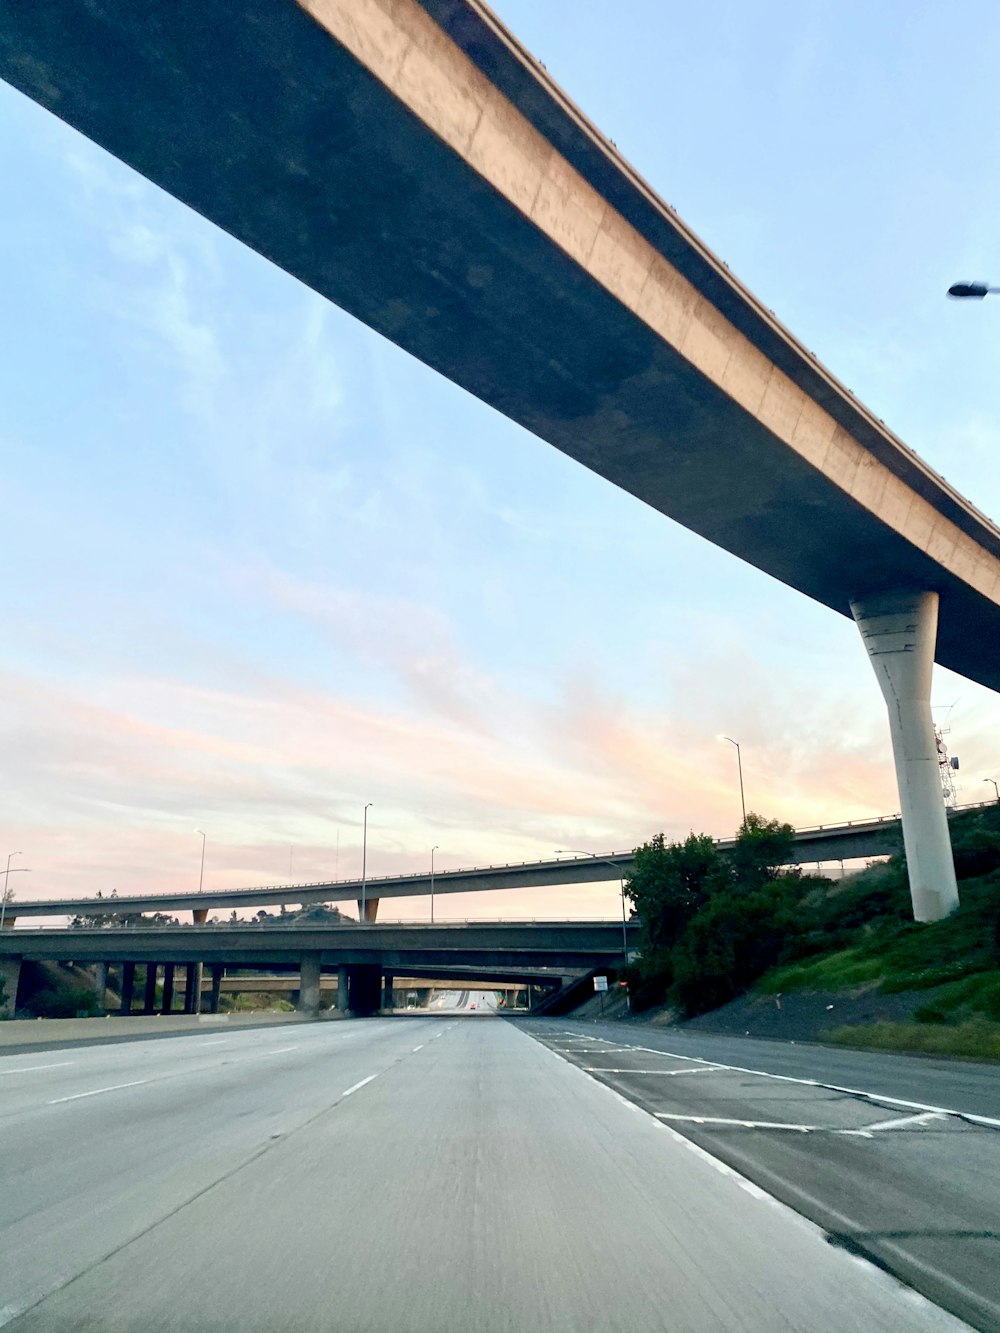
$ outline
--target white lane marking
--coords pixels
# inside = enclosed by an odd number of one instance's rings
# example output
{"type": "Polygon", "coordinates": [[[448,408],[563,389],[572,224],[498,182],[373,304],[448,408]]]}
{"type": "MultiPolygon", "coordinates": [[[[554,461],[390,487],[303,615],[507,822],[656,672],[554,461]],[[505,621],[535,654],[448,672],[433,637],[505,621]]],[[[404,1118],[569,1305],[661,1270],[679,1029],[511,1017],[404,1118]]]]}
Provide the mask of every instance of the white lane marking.
{"type": "Polygon", "coordinates": [[[700,1058],[636,1045],[630,1049],[690,1062],[702,1066],[713,1065],[714,1069],[742,1073],[803,1086],[817,1087],[911,1110],[950,1116],[995,1128],[1000,1128],[1000,1119],[975,1114],[954,1109],[920,1103],[893,1097],[886,1094],[831,1084],[818,1080],[785,1075],[779,1075],[755,1069],[713,1062],[700,1058]]]}
{"type": "Polygon", "coordinates": [[[298,1044],[288,1046],[271,1050],[266,1050],[259,1053],[263,1056],[274,1055],[298,1049],[298,1044]]]}
{"type": "Polygon", "coordinates": [[[587,1072],[597,1072],[613,1074],[639,1075],[686,1076],[719,1072],[715,1067],[691,1069],[653,1070],[608,1068],[604,1067],[582,1067],[587,1072]]]}
{"type": "Polygon", "coordinates": [[[420,1044],[413,1048],[411,1053],[415,1053],[419,1051],[424,1048],[424,1044],[420,1044]]]}
{"type": "Polygon", "coordinates": [[[378,1075],[374,1074],[353,1085],[342,1094],[342,1098],[346,1098],[361,1089],[375,1079],[378,1075]]]}
{"type": "Polygon", "coordinates": [[[923,1113],[891,1119],[873,1124],[868,1124],[863,1127],[866,1132],[872,1132],[898,1128],[911,1125],[947,1119],[946,1114],[939,1112],[927,1112],[923,1113]]]}
{"type": "Polygon", "coordinates": [[[822,1126],[776,1122],[760,1121],[720,1117],[677,1114],[657,1111],[653,1113],[657,1119],[700,1124],[712,1124],[731,1125],[749,1128],[759,1128],[789,1130],[805,1133],[822,1129],[822,1126]]]}
{"type": "Polygon", "coordinates": [[[76,1062],[60,1062],[52,1064],[24,1067],[19,1069],[5,1070],[0,1070],[0,1076],[9,1076],[42,1070],[68,1067],[76,1062]]]}
{"type": "MultiPolygon", "coordinates": [[[[752,1197],[768,1204],[780,1211],[794,1224],[811,1232],[824,1244],[829,1244],[829,1234],[826,1229],[774,1195],[760,1187],[669,1124],[654,1118],[653,1122],[678,1144],[734,1183],[752,1197]]],[[[952,1316],[911,1287],[906,1286],[862,1255],[852,1256],[866,1269],[870,1278],[890,1290],[899,1298],[941,1318],[941,1328],[972,1333],[971,1326],[952,1316]]],[[[888,1240],[883,1245],[945,1287],[950,1286],[979,1308],[986,1306],[992,1311],[1000,1312],[1000,1304],[983,1296],[951,1275],[906,1251],[901,1245],[888,1240]]],[[[819,1200],[785,1179],[782,1183],[815,1211],[821,1211],[840,1224],[841,1230],[847,1232],[858,1229],[859,1225],[855,1220],[819,1200]]],[[[629,1100],[609,1084],[593,1080],[626,1107],[644,1114],[641,1107],[629,1100]]],[[[585,1075],[582,1068],[547,1046],[556,1057],[585,1075]]]]}
{"type": "Polygon", "coordinates": [[[101,1088],[51,1100],[46,1104],[51,1105],[60,1104],[113,1091],[146,1084],[152,1080],[142,1079],[117,1085],[101,1088]]]}

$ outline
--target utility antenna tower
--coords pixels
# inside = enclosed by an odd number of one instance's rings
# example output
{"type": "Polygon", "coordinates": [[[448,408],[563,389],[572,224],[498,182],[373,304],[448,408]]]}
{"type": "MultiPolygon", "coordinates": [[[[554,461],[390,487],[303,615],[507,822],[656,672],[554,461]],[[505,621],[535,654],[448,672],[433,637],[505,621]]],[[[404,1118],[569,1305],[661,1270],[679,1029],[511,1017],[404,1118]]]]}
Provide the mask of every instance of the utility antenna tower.
{"type": "Polygon", "coordinates": [[[940,777],[945,805],[949,807],[955,807],[957,800],[957,792],[954,779],[954,772],[958,770],[959,764],[958,758],[949,756],[944,737],[950,731],[944,730],[935,725],[934,729],[940,777]]]}

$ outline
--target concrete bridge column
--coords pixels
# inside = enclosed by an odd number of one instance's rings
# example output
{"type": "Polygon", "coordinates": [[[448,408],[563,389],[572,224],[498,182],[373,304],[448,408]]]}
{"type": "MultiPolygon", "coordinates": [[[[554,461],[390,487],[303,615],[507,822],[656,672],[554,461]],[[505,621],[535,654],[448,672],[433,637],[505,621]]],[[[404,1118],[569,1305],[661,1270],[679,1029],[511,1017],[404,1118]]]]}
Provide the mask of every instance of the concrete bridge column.
{"type": "Polygon", "coordinates": [[[376,964],[357,964],[348,968],[349,980],[349,1009],[357,1015],[370,1015],[377,1012],[380,1006],[381,993],[381,966],[376,964]]]}
{"type": "Polygon", "coordinates": [[[338,979],[337,990],[337,998],[336,1005],[338,1012],[347,1012],[349,1007],[349,989],[348,968],[345,966],[339,966],[337,974],[338,979]]]}
{"type": "Polygon", "coordinates": [[[208,915],[208,908],[196,908],[192,910],[193,924],[203,924],[207,923],[208,915]]]}
{"type": "Polygon", "coordinates": [[[314,1017],[319,1013],[320,995],[321,963],[319,954],[307,954],[302,957],[300,967],[299,997],[297,1006],[298,1012],[314,1017]]]}
{"type": "Polygon", "coordinates": [[[16,1010],[17,995],[22,961],[20,957],[9,957],[0,958],[0,1018],[12,1018],[16,1010]]]}
{"type": "Polygon", "coordinates": [[[853,600],[851,606],[887,705],[899,793],[903,833],[914,918],[921,922],[941,920],[951,914],[958,905],[958,893],[930,705],[931,680],[937,631],[938,597],[937,592],[898,592],[853,600]]]}
{"type": "Polygon", "coordinates": [[[219,1011],[219,1005],[224,967],[222,964],[213,964],[211,969],[212,975],[212,980],[210,996],[209,1012],[216,1015],[219,1011]]]}
{"type": "Polygon", "coordinates": [[[185,964],[185,992],[184,1013],[189,1014],[200,1014],[203,971],[202,963],[192,963],[185,964]]]}
{"type": "Polygon", "coordinates": [[[133,1003],[136,964],[132,962],[126,962],[122,964],[121,985],[121,992],[120,1015],[131,1015],[133,1003]]]}
{"type": "Polygon", "coordinates": [[[383,975],[383,993],[382,1008],[389,1010],[394,1009],[394,973],[390,971],[386,971],[383,975]]]}
{"type": "Polygon", "coordinates": [[[171,963],[164,963],[163,968],[162,1003],[161,1008],[162,1014],[169,1014],[173,1007],[173,998],[175,965],[171,963]]]}
{"type": "Polygon", "coordinates": [[[99,1008],[101,1012],[105,1011],[106,992],[108,979],[108,966],[106,962],[100,962],[94,965],[93,985],[99,1008]]]}
{"type": "Polygon", "coordinates": [[[149,962],[146,967],[143,1014],[153,1014],[156,1010],[156,988],[159,963],[149,962]]]}
{"type": "Polygon", "coordinates": [[[358,900],[359,920],[363,923],[373,923],[376,921],[379,904],[379,899],[368,897],[364,901],[358,900]]]}

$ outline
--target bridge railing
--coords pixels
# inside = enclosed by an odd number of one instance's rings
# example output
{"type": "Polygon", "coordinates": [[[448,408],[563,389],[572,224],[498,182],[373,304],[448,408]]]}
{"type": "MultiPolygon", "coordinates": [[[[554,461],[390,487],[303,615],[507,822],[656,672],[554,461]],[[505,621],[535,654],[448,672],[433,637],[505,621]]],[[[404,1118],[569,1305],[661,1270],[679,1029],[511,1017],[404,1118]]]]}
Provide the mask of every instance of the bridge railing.
{"type": "MultiPolygon", "coordinates": [[[[201,897],[217,898],[222,895],[273,893],[287,897],[297,890],[314,891],[325,887],[338,888],[361,885],[362,880],[353,877],[345,879],[323,879],[316,881],[237,887],[219,890],[180,890],[124,894],[121,899],[101,899],[101,910],[106,903],[109,912],[117,910],[115,904],[135,898],[153,902],[158,899],[201,897]]],[[[453,868],[435,872],[434,880],[438,882],[466,875],[484,875],[498,871],[532,870],[545,866],[583,866],[593,861],[604,864],[619,859],[628,860],[634,855],[634,848],[582,857],[556,857],[532,861],[512,862],[453,868]]],[[[795,830],[796,839],[809,834],[851,829],[860,832],[899,821],[901,815],[895,814],[800,827],[795,830]]],[[[430,879],[429,871],[424,870],[370,877],[364,881],[370,897],[376,898],[378,885],[430,879]]],[[[953,807],[953,813],[991,807],[997,802],[989,800],[953,807]]],[[[715,845],[733,843],[735,838],[715,838],[715,845]]],[[[95,899],[78,899],[80,905],[95,906],[95,899]]],[[[52,901],[69,905],[74,904],[74,900],[61,898],[52,901]]],[[[24,900],[24,906],[34,906],[39,900],[24,900]]]]}

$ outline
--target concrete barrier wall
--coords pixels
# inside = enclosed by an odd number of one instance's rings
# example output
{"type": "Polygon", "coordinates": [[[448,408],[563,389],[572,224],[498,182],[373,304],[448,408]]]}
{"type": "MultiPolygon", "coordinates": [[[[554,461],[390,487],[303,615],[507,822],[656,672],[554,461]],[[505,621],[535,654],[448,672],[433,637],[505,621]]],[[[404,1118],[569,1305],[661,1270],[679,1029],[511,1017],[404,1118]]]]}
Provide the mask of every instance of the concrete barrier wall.
{"type": "Polygon", "coordinates": [[[70,1044],[77,1041],[113,1040],[125,1036],[157,1035],[169,1032],[192,1032],[214,1027],[257,1027],[311,1021],[303,1016],[292,1013],[273,1014],[249,1011],[245,1013],[222,1015],[162,1015],[72,1019],[31,1019],[0,1022],[0,1055],[22,1046],[45,1044],[70,1044]]]}

